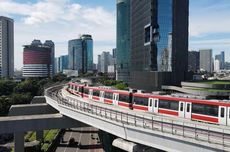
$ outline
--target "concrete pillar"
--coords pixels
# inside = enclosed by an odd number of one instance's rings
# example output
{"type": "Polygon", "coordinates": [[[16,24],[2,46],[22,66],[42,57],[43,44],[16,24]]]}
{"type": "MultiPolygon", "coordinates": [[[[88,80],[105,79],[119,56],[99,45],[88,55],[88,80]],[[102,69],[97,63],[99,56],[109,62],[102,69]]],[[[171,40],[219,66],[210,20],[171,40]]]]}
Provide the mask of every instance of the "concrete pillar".
{"type": "Polygon", "coordinates": [[[24,132],[15,132],[14,135],[14,146],[15,152],[24,152],[25,151],[24,148],[24,132]]]}
{"type": "Polygon", "coordinates": [[[42,142],[43,140],[43,130],[39,131],[36,131],[36,140],[42,142]]]}

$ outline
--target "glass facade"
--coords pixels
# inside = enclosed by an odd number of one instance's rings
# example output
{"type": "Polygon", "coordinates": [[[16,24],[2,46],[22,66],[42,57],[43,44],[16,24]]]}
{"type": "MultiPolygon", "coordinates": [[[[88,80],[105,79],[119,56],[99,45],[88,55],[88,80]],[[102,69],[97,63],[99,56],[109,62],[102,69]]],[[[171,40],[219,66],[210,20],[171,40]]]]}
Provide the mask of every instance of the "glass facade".
{"type": "Polygon", "coordinates": [[[131,15],[131,46],[130,53],[131,57],[130,72],[130,86],[134,88],[139,88],[150,91],[155,90],[160,90],[162,85],[179,85],[186,77],[187,68],[188,44],[188,22],[189,4],[189,0],[131,0],[131,15]]]}
{"type": "Polygon", "coordinates": [[[70,40],[68,44],[68,48],[69,62],[69,69],[72,70],[79,70],[79,72],[82,72],[82,60],[83,62],[82,53],[82,39],[73,39],[75,40],[70,40]]]}
{"type": "Polygon", "coordinates": [[[87,39],[89,40],[85,40],[86,48],[85,46],[84,51],[86,51],[86,59],[85,57],[86,61],[86,64],[83,66],[87,66],[83,69],[88,69],[85,71],[93,71],[93,40],[91,39],[87,39]]]}
{"type": "Polygon", "coordinates": [[[86,73],[90,71],[93,71],[93,43],[92,36],[90,35],[82,35],[79,39],[71,40],[69,42],[69,69],[73,70],[77,70],[81,73],[86,73]]]}
{"type": "Polygon", "coordinates": [[[116,59],[117,65],[116,64],[117,74],[117,80],[122,80],[120,81],[128,82],[129,81],[130,65],[130,0],[117,0],[117,38],[116,55],[117,55],[116,59]]]}
{"type": "Polygon", "coordinates": [[[147,47],[151,47],[150,56],[151,58],[149,59],[150,63],[150,70],[153,71],[172,71],[172,27],[173,27],[172,23],[173,17],[172,19],[173,11],[173,5],[172,0],[159,0],[152,4],[153,11],[154,17],[153,15],[151,24],[146,25],[145,28],[145,40],[144,45],[147,47]],[[149,45],[151,46],[146,46],[149,45]]]}

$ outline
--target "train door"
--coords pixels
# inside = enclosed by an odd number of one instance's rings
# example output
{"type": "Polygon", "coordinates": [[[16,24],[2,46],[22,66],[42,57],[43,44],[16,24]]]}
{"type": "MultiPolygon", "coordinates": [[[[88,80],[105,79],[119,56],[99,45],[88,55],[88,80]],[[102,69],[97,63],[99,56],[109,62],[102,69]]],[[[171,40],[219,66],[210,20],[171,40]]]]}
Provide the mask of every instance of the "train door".
{"type": "Polygon", "coordinates": [[[185,105],[186,105],[185,110],[185,118],[191,119],[191,113],[192,107],[192,103],[186,102],[185,105]]]}
{"type": "Polygon", "coordinates": [[[159,99],[149,98],[148,105],[148,111],[151,112],[158,113],[159,99]]]}
{"type": "Polygon", "coordinates": [[[89,89],[89,99],[92,99],[93,94],[93,90],[91,89],[89,89]]]}
{"type": "Polygon", "coordinates": [[[218,114],[219,118],[219,124],[226,125],[227,123],[227,117],[226,119],[227,115],[227,107],[221,106],[219,106],[219,116],[218,114]]]}
{"type": "Polygon", "coordinates": [[[104,91],[100,91],[100,102],[104,102],[104,96],[105,92],[104,91]]]}
{"type": "Polygon", "coordinates": [[[230,107],[227,107],[228,111],[227,109],[227,125],[230,126],[230,107]]]}
{"type": "Polygon", "coordinates": [[[185,102],[179,101],[179,117],[180,117],[184,118],[185,116],[185,109],[184,111],[185,107],[185,102]]]}
{"type": "Polygon", "coordinates": [[[113,105],[118,105],[119,98],[119,94],[115,93],[113,95],[113,105]]]}
{"type": "Polygon", "coordinates": [[[153,108],[154,106],[154,99],[153,98],[149,98],[148,103],[148,111],[150,112],[154,112],[153,108]]]}

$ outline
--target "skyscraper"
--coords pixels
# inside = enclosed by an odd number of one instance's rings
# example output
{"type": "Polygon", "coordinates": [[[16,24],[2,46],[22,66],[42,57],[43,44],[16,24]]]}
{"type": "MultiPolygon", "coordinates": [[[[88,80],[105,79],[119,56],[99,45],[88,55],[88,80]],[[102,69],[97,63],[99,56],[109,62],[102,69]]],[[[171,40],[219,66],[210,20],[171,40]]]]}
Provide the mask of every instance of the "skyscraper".
{"type": "Polygon", "coordinates": [[[72,70],[78,70],[80,74],[81,73],[86,73],[92,71],[93,71],[93,43],[92,36],[90,35],[83,35],[78,39],[74,39],[69,41],[68,46],[69,64],[69,69],[72,70]]]}
{"type": "Polygon", "coordinates": [[[114,65],[112,58],[112,54],[111,56],[110,52],[102,52],[102,54],[98,56],[98,64],[99,66],[98,65],[99,69],[100,67],[99,72],[105,73],[108,73],[108,66],[110,65],[114,65]]]}
{"type": "Polygon", "coordinates": [[[68,69],[68,55],[63,55],[61,56],[56,58],[56,62],[55,60],[56,64],[55,65],[56,73],[63,72],[63,70],[68,69]]]}
{"type": "Polygon", "coordinates": [[[127,83],[130,82],[130,24],[130,4],[131,6],[130,0],[117,0],[117,33],[116,56],[117,54],[116,60],[117,80],[119,80],[123,81],[127,83]]]}
{"type": "Polygon", "coordinates": [[[203,49],[201,50],[200,51],[200,69],[201,71],[205,71],[209,73],[212,73],[213,72],[212,63],[212,59],[213,61],[212,56],[212,49],[203,49]]]}
{"type": "Polygon", "coordinates": [[[221,63],[220,68],[223,69],[225,68],[225,52],[223,50],[221,53],[221,61],[220,65],[221,63]]]}
{"type": "Polygon", "coordinates": [[[82,40],[80,39],[73,39],[68,42],[68,48],[69,64],[69,69],[72,70],[79,70],[77,71],[82,72],[82,61],[83,63],[82,55],[83,57],[82,52],[82,40]]]}
{"type": "Polygon", "coordinates": [[[200,70],[199,65],[200,67],[200,53],[196,51],[189,51],[188,54],[188,71],[198,72],[196,71],[200,70]]]}
{"type": "Polygon", "coordinates": [[[185,80],[187,71],[188,61],[187,59],[188,55],[188,20],[189,4],[189,0],[132,0],[131,3],[131,87],[143,89],[148,91],[159,90],[162,84],[169,85],[179,85],[181,81],[185,80]]]}
{"type": "Polygon", "coordinates": [[[23,57],[23,77],[30,77],[37,78],[41,77],[43,78],[48,77],[52,77],[53,76],[53,72],[52,69],[53,69],[51,61],[52,59],[52,47],[43,45],[40,40],[35,40],[30,44],[32,45],[26,45],[24,46],[23,57]]]}
{"type": "Polygon", "coordinates": [[[83,73],[90,72],[88,71],[93,71],[93,43],[92,36],[90,35],[82,35],[81,37],[82,41],[83,55],[83,73]]]}
{"type": "Polygon", "coordinates": [[[225,67],[225,53],[223,50],[220,54],[216,55],[215,56],[215,60],[219,60],[220,68],[222,71],[225,67]]]}
{"type": "Polygon", "coordinates": [[[51,57],[52,71],[52,75],[54,75],[55,71],[55,45],[53,41],[51,40],[46,40],[44,44],[44,46],[47,46],[51,48],[51,57]]]}
{"type": "Polygon", "coordinates": [[[0,16],[0,77],[11,78],[13,77],[14,73],[14,20],[6,17],[0,16]]]}

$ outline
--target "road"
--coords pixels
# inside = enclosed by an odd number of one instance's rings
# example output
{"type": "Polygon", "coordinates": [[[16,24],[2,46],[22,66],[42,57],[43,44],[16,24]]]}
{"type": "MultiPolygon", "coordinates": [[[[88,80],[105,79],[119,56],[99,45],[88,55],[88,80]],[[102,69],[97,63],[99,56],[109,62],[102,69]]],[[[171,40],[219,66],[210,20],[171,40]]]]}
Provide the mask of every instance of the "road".
{"type": "Polygon", "coordinates": [[[69,130],[66,130],[65,133],[63,137],[63,142],[61,141],[58,145],[55,151],[56,152],[103,152],[102,146],[99,140],[98,134],[98,130],[92,127],[84,127],[82,128],[73,128],[69,130]],[[73,138],[75,139],[75,143],[71,145],[69,145],[69,141],[72,137],[73,138]]]}

